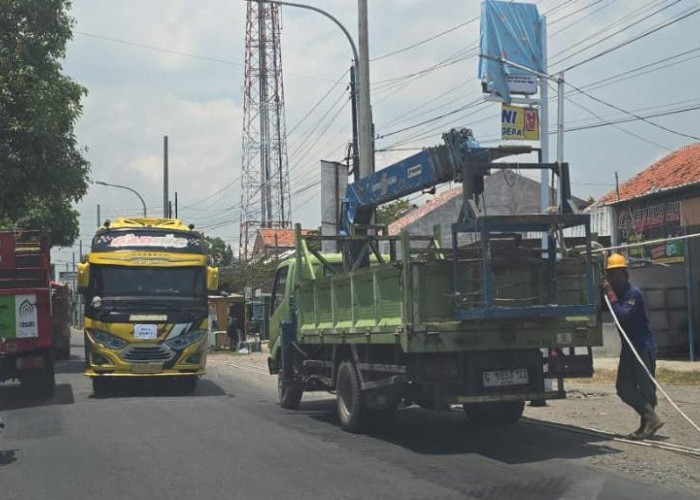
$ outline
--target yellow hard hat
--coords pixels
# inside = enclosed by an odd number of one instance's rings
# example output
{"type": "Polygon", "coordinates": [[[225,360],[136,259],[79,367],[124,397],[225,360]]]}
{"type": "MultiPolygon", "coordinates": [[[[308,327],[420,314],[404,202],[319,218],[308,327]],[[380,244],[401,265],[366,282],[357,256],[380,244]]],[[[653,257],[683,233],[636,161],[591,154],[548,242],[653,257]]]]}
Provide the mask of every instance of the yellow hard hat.
{"type": "Polygon", "coordinates": [[[608,257],[607,261],[606,270],[609,270],[623,268],[625,269],[629,267],[627,261],[623,255],[617,253],[613,253],[608,257]]]}

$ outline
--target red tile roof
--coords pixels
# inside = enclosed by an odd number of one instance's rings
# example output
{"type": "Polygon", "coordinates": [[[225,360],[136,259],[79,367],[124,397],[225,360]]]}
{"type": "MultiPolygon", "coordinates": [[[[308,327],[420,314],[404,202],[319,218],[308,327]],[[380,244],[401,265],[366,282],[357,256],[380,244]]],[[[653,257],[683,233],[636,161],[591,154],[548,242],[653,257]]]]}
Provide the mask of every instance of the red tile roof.
{"type": "MultiPolygon", "coordinates": [[[[696,143],[684,147],[670,153],[620,186],[620,196],[619,201],[623,201],[644,196],[655,192],[667,190],[689,185],[700,183],[700,143],[696,143]]],[[[605,204],[616,203],[617,199],[615,189],[602,197],[600,201],[605,204]]]]}
{"type": "Polygon", "coordinates": [[[443,192],[433,198],[420,207],[412,211],[390,224],[388,228],[389,235],[395,235],[400,233],[405,227],[409,225],[438,208],[445,203],[454,198],[462,194],[462,186],[460,185],[452,189],[443,192]]]}
{"type": "MultiPolygon", "coordinates": [[[[258,235],[262,240],[263,247],[293,248],[295,245],[295,229],[285,229],[263,228],[258,231],[258,235]],[[277,236],[275,240],[275,235],[277,236]]],[[[308,235],[313,231],[306,229],[301,230],[302,235],[308,235]]]]}

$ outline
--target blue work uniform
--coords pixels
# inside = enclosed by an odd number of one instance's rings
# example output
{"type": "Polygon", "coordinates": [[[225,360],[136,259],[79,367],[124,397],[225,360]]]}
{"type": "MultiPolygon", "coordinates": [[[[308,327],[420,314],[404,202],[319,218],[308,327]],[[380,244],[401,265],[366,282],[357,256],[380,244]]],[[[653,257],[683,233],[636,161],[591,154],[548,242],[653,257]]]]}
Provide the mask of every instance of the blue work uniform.
{"type": "MultiPolygon", "coordinates": [[[[641,290],[628,284],[623,291],[616,292],[617,300],[611,301],[612,308],[622,327],[652,375],[655,375],[656,355],[656,346],[647,315],[641,290]]],[[[618,370],[616,386],[618,396],[627,404],[635,409],[640,415],[644,415],[657,405],[656,388],[632,352],[627,343],[621,335],[622,346],[618,370]]]]}
{"type": "MultiPolygon", "coordinates": [[[[649,321],[647,316],[642,293],[638,288],[632,286],[628,283],[626,287],[621,293],[615,292],[617,296],[617,300],[611,303],[613,309],[622,327],[629,337],[637,351],[643,351],[654,352],[656,348],[655,342],[652,334],[649,321]]],[[[621,338],[623,350],[629,350],[627,343],[621,338]]]]}

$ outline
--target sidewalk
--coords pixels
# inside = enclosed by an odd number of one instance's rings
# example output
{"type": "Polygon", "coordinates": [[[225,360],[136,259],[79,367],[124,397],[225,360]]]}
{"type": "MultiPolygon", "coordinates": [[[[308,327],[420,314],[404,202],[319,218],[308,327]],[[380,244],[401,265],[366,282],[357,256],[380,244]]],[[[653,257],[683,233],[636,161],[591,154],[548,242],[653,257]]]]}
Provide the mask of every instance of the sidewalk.
{"type": "MultiPolygon", "coordinates": [[[[692,361],[666,360],[657,360],[656,364],[657,370],[662,369],[683,372],[700,372],[700,361],[690,362],[692,361]]],[[[598,357],[594,355],[594,370],[605,370],[616,371],[618,366],[619,358],[617,357],[598,357]]]]}

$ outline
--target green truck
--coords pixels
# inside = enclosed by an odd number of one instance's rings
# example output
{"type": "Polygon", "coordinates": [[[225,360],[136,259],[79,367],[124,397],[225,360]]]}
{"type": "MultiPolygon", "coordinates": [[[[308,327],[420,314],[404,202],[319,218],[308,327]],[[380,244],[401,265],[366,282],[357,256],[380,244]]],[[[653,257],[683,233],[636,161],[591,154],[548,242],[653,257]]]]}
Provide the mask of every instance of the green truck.
{"type": "Polygon", "coordinates": [[[393,415],[399,405],[417,404],[424,408],[442,410],[461,403],[468,419],[475,422],[512,423],[521,417],[525,402],[565,397],[564,378],[593,376],[591,347],[602,343],[599,288],[600,267],[590,252],[592,243],[588,215],[573,212],[568,189],[568,164],[533,164],[530,168],[550,168],[562,181],[559,213],[487,217],[476,212],[470,200],[480,194],[479,177],[513,164],[492,161],[514,152],[480,148],[467,131],[446,138],[446,145],[427,149],[411,158],[348,186],[342,216],[350,222],[335,236],[303,236],[297,225],[295,257],[280,264],[274,280],[270,321],[269,372],[278,376],[279,397],[282,408],[297,409],[304,391],[335,391],[340,422],[345,431],[359,432],[374,421],[393,415]],[[440,230],[425,236],[385,235],[381,228],[372,225],[366,209],[448,179],[464,182],[465,207],[453,228],[452,248],[442,248],[440,230]],[[322,254],[317,245],[323,240],[337,241],[340,253],[322,254]],[[582,225],[586,237],[565,238],[566,229],[582,225]],[[371,192],[378,180],[401,189],[371,192]],[[419,182],[416,166],[428,171],[419,182]],[[462,232],[472,235],[469,243],[460,238],[462,232]]]}

